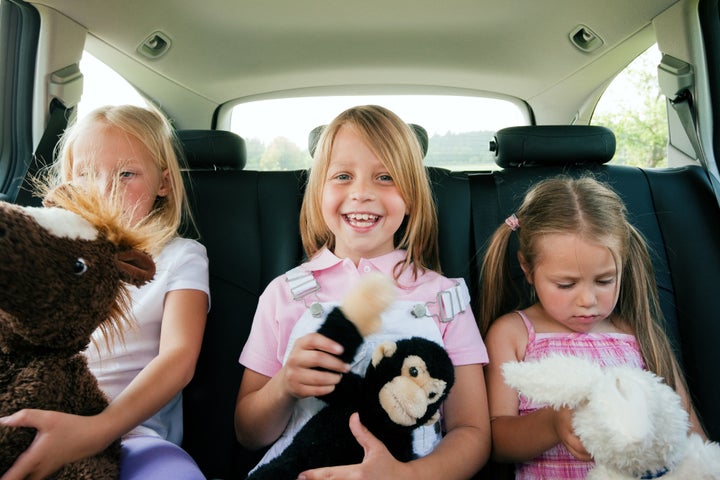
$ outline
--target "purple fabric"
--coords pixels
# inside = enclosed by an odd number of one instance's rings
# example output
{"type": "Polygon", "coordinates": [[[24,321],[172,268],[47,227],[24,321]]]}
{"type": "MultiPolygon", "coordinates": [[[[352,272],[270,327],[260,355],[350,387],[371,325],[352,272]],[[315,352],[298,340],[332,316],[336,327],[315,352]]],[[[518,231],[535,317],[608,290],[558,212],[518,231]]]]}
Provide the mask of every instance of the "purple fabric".
{"type": "Polygon", "coordinates": [[[162,479],[185,480],[205,480],[205,477],[189,454],[176,445],[170,442],[157,437],[147,436],[132,436],[122,441],[122,448],[120,480],[155,480],[162,479]]]}

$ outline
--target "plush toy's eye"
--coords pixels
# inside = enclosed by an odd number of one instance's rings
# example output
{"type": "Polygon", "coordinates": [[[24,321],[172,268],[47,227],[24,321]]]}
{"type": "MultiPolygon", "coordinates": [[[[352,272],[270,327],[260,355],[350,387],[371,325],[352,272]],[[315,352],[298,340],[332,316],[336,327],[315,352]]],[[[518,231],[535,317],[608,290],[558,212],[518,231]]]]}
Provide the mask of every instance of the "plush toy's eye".
{"type": "Polygon", "coordinates": [[[413,366],[414,367],[410,367],[409,371],[409,375],[412,377],[417,377],[419,374],[419,372],[417,368],[413,366]]]}
{"type": "Polygon", "coordinates": [[[428,397],[430,400],[434,399],[437,395],[437,393],[435,392],[430,392],[428,396],[428,397]]]}
{"type": "Polygon", "coordinates": [[[77,258],[73,267],[73,273],[76,275],[80,275],[84,274],[87,270],[87,265],[84,259],[82,258],[77,258]]]}

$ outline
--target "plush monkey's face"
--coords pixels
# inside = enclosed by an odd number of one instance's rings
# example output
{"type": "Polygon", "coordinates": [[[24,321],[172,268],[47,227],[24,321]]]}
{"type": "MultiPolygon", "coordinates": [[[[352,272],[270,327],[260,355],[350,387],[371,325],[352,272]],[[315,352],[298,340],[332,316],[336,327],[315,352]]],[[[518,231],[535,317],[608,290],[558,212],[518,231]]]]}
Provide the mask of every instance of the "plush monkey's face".
{"type": "Polygon", "coordinates": [[[414,338],[397,342],[386,342],[377,347],[373,355],[372,366],[375,372],[383,382],[379,388],[378,399],[382,408],[395,424],[409,427],[433,423],[438,419],[440,403],[446,398],[454,379],[452,365],[445,351],[438,345],[425,339],[414,338]]]}
{"type": "MultiPolygon", "coordinates": [[[[429,406],[437,402],[442,396],[446,387],[446,381],[433,378],[429,375],[424,359],[413,355],[404,359],[400,373],[381,388],[379,395],[380,403],[392,421],[400,425],[407,426],[415,425],[417,421],[425,415],[429,406]]],[[[429,422],[434,422],[440,414],[436,413],[429,422]]]]}

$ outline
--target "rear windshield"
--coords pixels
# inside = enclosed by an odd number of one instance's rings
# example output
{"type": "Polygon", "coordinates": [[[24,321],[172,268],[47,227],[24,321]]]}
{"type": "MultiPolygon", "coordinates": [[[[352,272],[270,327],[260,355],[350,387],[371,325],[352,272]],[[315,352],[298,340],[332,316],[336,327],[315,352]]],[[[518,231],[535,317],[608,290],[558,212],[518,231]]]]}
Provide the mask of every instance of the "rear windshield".
{"type": "Polygon", "coordinates": [[[510,126],[528,124],[527,114],[518,104],[507,100],[492,98],[459,96],[397,95],[375,96],[343,96],[288,98],[256,101],[238,104],[231,112],[231,130],[245,139],[248,158],[246,169],[263,170],[289,170],[309,168],[312,162],[308,149],[308,134],[315,127],[329,123],[337,114],[350,107],[365,104],[377,104],[391,109],[407,122],[422,126],[428,132],[429,146],[425,161],[426,165],[443,167],[455,170],[495,169],[494,158],[487,145],[498,129],[510,126]]]}

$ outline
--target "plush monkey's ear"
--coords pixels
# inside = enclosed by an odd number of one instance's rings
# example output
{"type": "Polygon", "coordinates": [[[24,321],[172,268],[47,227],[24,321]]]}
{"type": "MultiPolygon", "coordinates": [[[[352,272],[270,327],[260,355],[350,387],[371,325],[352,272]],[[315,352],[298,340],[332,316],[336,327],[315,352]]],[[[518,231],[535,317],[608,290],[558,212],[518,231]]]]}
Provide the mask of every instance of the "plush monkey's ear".
{"type": "Polygon", "coordinates": [[[132,249],[118,252],[115,259],[116,264],[119,268],[121,279],[126,282],[139,287],[153,279],[156,266],[151,256],[139,250],[132,249]]]}
{"type": "Polygon", "coordinates": [[[397,349],[397,344],[391,341],[387,341],[378,345],[373,352],[371,364],[376,367],[383,357],[390,357],[394,355],[397,349]]]}

